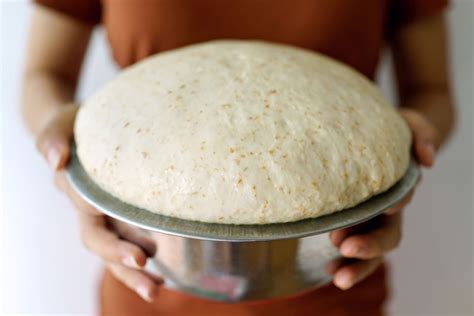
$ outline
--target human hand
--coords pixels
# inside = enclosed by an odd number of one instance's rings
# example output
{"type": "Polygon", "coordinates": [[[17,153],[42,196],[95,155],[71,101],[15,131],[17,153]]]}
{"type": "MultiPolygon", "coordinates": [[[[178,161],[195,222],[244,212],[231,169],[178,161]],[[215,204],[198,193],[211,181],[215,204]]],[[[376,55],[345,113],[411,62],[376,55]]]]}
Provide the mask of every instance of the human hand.
{"type": "Polygon", "coordinates": [[[138,293],[145,301],[152,301],[156,295],[157,284],[162,281],[148,274],[142,270],[147,260],[147,255],[154,255],[154,243],[145,236],[137,234],[137,232],[117,224],[83,200],[71,187],[65,176],[65,167],[69,157],[71,140],[73,136],[74,120],[78,109],[76,105],[70,104],[63,107],[55,114],[39,135],[37,142],[37,147],[39,151],[46,159],[48,163],[54,171],[55,184],[73,203],[78,212],[81,237],[82,241],[86,248],[101,258],[116,278],[138,293]]]}
{"type": "MultiPolygon", "coordinates": [[[[405,198],[394,206],[386,210],[384,214],[366,222],[355,226],[334,231],[329,234],[332,242],[339,250],[344,259],[330,262],[326,268],[327,272],[334,276],[333,283],[339,288],[345,290],[350,288],[374,272],[381,262],[384,255],[398,246],[401,239],[401,210],[412,200],[414,189],[405,198]]],[[[425,167],[431,167],[434,163],[437,134],[435,127],[419,112],[411,109],[402,109],[400,113],[407,123],[413,134],[413,152],[419,164],[425,167]]]]}

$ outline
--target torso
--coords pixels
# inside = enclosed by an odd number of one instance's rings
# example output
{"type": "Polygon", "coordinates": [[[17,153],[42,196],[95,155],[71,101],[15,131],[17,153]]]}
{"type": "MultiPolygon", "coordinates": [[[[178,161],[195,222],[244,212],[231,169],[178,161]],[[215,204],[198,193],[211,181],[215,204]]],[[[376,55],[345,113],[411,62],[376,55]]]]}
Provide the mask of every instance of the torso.
{"type": "Polygon", "coordinates": [[[373,77],[384,38],[388,0],[368,0],[364,1],[350,0],[295,0],[291,1],[269,0],[231,0],[227,1],[211,0],[190,1],[186,0],[163,0],[125,1],[103,0],[102,21],[106,30],[115,60],[120,66],[124,67],[154,53],[194,43],[221,38],[257,39],[290,44],[314,50],[330,56],[352,66],[368,77],[373,77]]]}

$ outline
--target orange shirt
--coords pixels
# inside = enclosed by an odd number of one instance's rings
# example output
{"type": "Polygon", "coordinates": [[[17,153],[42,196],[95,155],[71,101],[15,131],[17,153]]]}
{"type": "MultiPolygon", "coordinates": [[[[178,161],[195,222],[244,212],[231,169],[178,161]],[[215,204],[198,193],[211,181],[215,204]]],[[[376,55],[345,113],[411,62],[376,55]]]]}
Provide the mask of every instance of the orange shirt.
{"type": "MultiPolygon", "coordinates": [[[[38,3],[86,23],[101,24],[105,29],[114,59],[123,68],[151,54],[198,42],[221,38],[258,39],[295,45],[323,53],[350,65],[368,77],[373,78],[384,44],[396,28],[422,17],[439,13],[446,5],[447,0],[101,0],[33,0],[38,3]]],[[[381,267],[377,272],[348,291],[340,291],[332,285],[290,298],[252,304],[244,303],[226,304],[207,301],[162,289],[155,304],[147,304],[132,292],[106,272],[101,284],[101,311],[103,315],[252,315],[352,315],[381,315],[383,303],[387,295],[384,267],[381,267]]]]}
{"type": "Polygon", "coordinates": [[[421,17],[439,12],[446,4],[447,0],[243,0],[41,0],[34,0],[39,3],[86,22],[99,23],[105,28],[114,58],[121,67],[127,66],[151,54],[198,42],[221,38],[259,39],[290,44],[311,49],[330,56],[354,67],[369,78],[373,77],[384,42],[395,28],[421,17]]]}
{"type": "Polygon", "coordinates": [[[385,276],[385,266],[381,265],[370,277],[346,291],[340,290],[331,284],[286,298],[280,298],[266,301],[246,302],[229,304],[202,299],[168,290],[161,287],[158,292],[158,296],[154,302],[150,304],[145,302],[136,294],[120,282],[109,272],[105,272],[102,279],[100,291],[101,297],[100,302],[101,316],[150,316],[154,315],[161,316],[383,316],[384,302],[388,295],[385,276]]]}

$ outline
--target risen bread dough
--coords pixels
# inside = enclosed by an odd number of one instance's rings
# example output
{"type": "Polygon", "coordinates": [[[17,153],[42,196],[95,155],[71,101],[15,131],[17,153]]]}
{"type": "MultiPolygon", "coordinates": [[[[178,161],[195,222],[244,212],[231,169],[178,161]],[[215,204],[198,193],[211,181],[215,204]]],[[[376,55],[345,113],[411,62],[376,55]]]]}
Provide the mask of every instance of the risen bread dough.
{"type": "Polygon", "coordinates": [[[79,158],[84,168],[100,187],[125,202],[161,214],[196,221],[236,224],[260,224],[295,221],[327,214],[353,206],[387,189],[402,177],[408,166],[411,138],[409,129],[393,107],[389,105],[371,82],[347,66],[313,52],[293,47],[254,41],[214,41],[182,48],[150,57],[125,70],[83,104],[76,119],[75,134],[79,158]]]}

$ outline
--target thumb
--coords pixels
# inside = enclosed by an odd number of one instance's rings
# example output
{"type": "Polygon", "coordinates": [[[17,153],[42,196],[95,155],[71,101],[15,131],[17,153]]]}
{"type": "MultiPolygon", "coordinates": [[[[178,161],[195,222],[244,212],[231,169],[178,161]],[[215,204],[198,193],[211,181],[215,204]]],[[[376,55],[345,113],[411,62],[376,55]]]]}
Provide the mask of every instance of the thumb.
{"type": "Polygon", "coordinates": [[[405,120],[412,132],[413,136],[413,151],[419,163],[426,167],[431,167],[434,163],[436,148],[435,146],[438,134],[435,127],[422,114],[415,110],[407,109],[403,109],[400,113],[405,120]]]}
{"type": "Polygon", "coordinates": [[[67,105],[56,113],[39,135],[36,142],[36,146],[39,151],[47,161],[51,168],[56,171],[63,168],[66,164],[69,157],[70,146],[70,142],[73,136],[73,132],[75,116],[78,108],[76,105],[67,105]]]}

